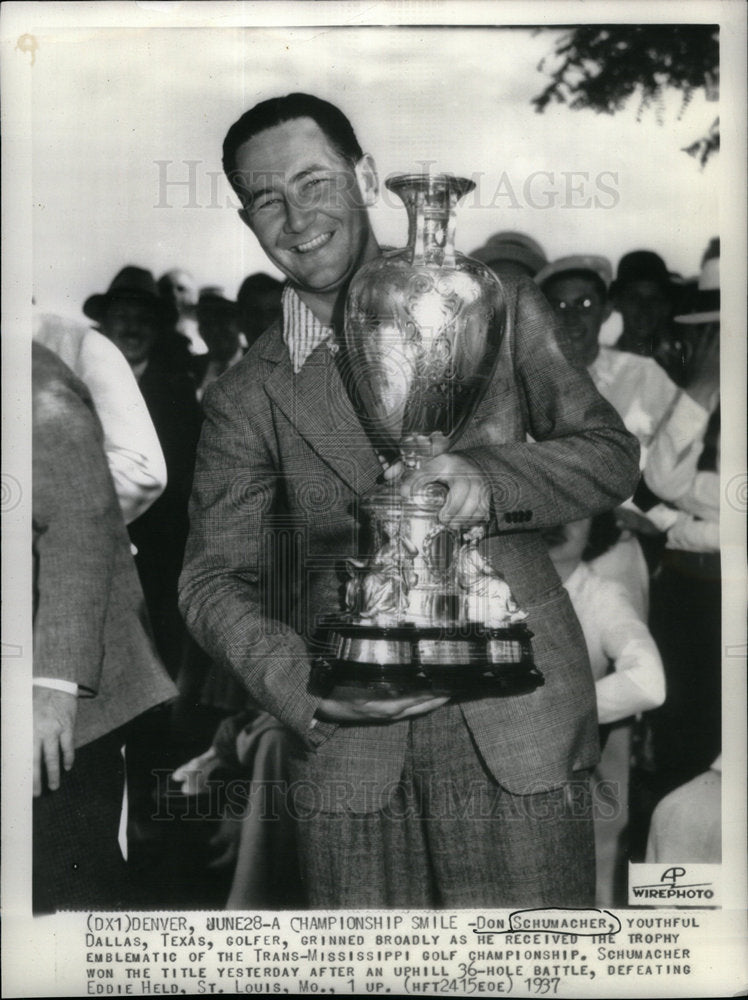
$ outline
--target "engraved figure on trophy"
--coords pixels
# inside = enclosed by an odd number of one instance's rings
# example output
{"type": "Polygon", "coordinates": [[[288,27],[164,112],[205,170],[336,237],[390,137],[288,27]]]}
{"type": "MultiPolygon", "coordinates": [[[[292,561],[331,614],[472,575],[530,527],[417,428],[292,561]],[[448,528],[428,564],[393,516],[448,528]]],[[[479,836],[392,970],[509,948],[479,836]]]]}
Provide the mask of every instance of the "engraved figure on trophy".
{"type": "Polygon", "coordinates": [[[400,532],[400,526],[397,520],[385,521],[381,529],[388,538],[369,560],[348,560],[366,572],[362,575],[359,617],[363,619],[371,619],[380,624],[397,624],[403,621],[407,612],[409,592],[418,582],[418,576],[412,568],[412,561],[418,554],[418,548],[400,532]]]}
{"type": "Polygon", "coordinates": [[[362,584],[360,571],[365,564],[365,560],[350,558],[345,560],[346,569],[348,574],[348,578],[345,583],[344,592],[344,606],[347,613],[352,617],[358,617],[362,607],[362,584]]]}
{"type": "Polygon", "coordinates": [[[464,544],[460,547],[455,563],[455,572],[457,583],[461,591],[461,611],[463,619],[468,622],[482,622],[488,626],[498,628],[526,620],[527,614],[516,602],[506,581],[491,565],[480,552],[478,546],[485,536],[485,528],[481,525],[476,525],[463,532],[464,544]]]}

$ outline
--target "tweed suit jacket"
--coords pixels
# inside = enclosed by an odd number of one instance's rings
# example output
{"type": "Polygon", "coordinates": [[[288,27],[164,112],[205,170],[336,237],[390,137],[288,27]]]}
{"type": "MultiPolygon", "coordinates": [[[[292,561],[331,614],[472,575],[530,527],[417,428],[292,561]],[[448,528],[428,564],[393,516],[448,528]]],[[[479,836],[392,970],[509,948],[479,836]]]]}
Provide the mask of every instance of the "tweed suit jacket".
{"type": "Polygon", "coordinates": [[[74,738],[76,747],[89,743],[177,693],[155,651],[126,530],[103,449],[103,434],[87,389],[58,357],[36,342],[32,346],[33,378],[33,477],[34,641],[33,676],[68,680],[80,686],[74,738]]]}
{"type": "MultiPolygon", "coordinates": [[[[382,468],[345,391],[337,358],[324,346],[313,352],[295,376],[277,324],[255,343],[247,356],[209,388],[204,399],[205,422],[199,447],[191,504],[191,527],[181,581],[181,606],[190,630],[209,653],[235,671],[254,699],[299,736],[291,768],[312,808],[376,810],[384,788],[399,781],[410,722],[361,726],[322,723],[310,728],[318,699],[308,691],[309,655],[316,616],[340,609],[343,559],[357,551],[357,500],[375,487],[382,468]],[[284,534],[285,574],[272,567],[269,539],[284,534]],[[289,597],[282,616],[275,616],[279,588],[289,597]]],[[[470,457],[490,481],[494,516],[487,552],[528,614],[536,663],[545,675],[545,685],[527,695],[466,701],[461,710],[484,762],[502,786],[516,794],[544,791],[568,781],[574,770],[593,766],[599,758],[594,687],[581,630],[537,529],[572,521],[611,508],[630,496],[638,478],[638,444],[594,387],[586,371],[570,366],[556,343],[554,316],[532,281],[505,280],[507,314],[505,333],[495,373],[473,418],[453,449],[470,457]]]]}

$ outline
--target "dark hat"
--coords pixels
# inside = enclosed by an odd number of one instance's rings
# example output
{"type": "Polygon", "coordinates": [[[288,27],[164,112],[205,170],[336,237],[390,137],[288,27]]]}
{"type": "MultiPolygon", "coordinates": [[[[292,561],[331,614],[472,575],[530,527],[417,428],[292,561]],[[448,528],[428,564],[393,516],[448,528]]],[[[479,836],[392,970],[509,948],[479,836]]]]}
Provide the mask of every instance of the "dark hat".
{"type": "Polygon", "coordinates": [[[470,257],[489,265],[499,261],[509,261],[520,264],[528,269],[533,276],[546,265],[547,259],[542,247],[532,238],[523,233],[515,231],[502,231],[492,235],[484,245],[470,253],[470,257]]]}
{"type": "Polygon", "coordinates": [[[220,310],[236,314],[238,313],[238,307],[237,302],[229,299],[225,295],[223,287],[219,286],[206,286],[200,289],[197,306],[198,315],[202,312],[209,310],[220,310]]]}
{"type": "Polygon", "coordinates": [[[688,304],[688,309],[681,314],[674,317],[674,322],[691,325],[714,322],[718,322],[720,318],[720,274],[719,257],[706,259],[699,277],[697,286],[688,304]]]}
{"type": "Polygon", "coordinates": [[[176,310],[173,305],[160,296],[154,277],[150,271],[136,266],[125,266],[113,279],[106,293],[101,293],[90,296],[83,305],[83,313],[96,322],[101,322],[110,302],[116,299],[135,299],[146,300],[155,306],[163,322],[173,324],[177,318],[176,310]]]}
{"type": "Polygon", "coordinates": [[[656,283],[669,294],[672,290],[672,280],[663,259],[657,254],[651,251],[642,250],[631,252],[623,256],[618,265],[616,279],[610,287],[611,296],[618,294],[628,284],[638,281],[651,281],[656,283]]]}
{"type": "Polygon", "coordinates": [[[251,304],[257,296],[273,293],[277,293],[279,300],[283,287],[283,283],[263,272],[256,272],[245,278],[241,285],[237,294],[237,302],[241,305],[247,303],[251,304]]]}

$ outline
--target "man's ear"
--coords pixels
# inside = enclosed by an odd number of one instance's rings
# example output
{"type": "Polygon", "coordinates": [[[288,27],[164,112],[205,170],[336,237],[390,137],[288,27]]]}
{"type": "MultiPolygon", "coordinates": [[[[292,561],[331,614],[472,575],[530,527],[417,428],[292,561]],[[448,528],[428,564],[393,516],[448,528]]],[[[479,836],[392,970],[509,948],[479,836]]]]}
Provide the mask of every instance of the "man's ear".
{"type": "Polygon", "coordinates": [[[367,153],[361,157],[354,168],[364,203],[366,207],[370,207],[375,204],[379,191],[379,184],[375,161],[371,155],[367,153]]]}

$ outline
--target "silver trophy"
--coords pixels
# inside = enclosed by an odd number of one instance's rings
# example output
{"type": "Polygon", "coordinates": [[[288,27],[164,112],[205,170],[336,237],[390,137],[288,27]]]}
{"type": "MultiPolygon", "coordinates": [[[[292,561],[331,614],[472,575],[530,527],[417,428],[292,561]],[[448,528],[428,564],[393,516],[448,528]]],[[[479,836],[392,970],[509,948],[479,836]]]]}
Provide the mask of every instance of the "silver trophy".
{"type": "MultiPolygon", "coordinates": [[[[543,679],[533,662],[526,612],[518,606],[505,579],[480,551],[489,523],[458,531],[438,521],[448,490],[439,482],[430,483],[405,501],[398,482],[385,485],[361,503],[362,520],[369,530],[369,544],[362,556],[347,559],[344,609],[320,623],[326,631],[328,653],[314,661],[313,684],[322,694],[334,690],[335,697],[361,697],[362,689],[376,697],[394,697],[421,690],[452,694],[509,693],[534,689],[543,679]]],[[[501,283],[487,267],[454,251],[455,212],[458,201],[475,186],[471,180],[443,175],[396,175],[386,185],[401,197],[409,213],[408,247],[386,252],[357,272],[347,295],[345,323],[347,361],[353,376],[353,396],[362,421],[377,448],[399,458],[408,477],[427,459],[450,448],[472,416],[491,378],[503,336],[505,308],[501,283]]]]}

